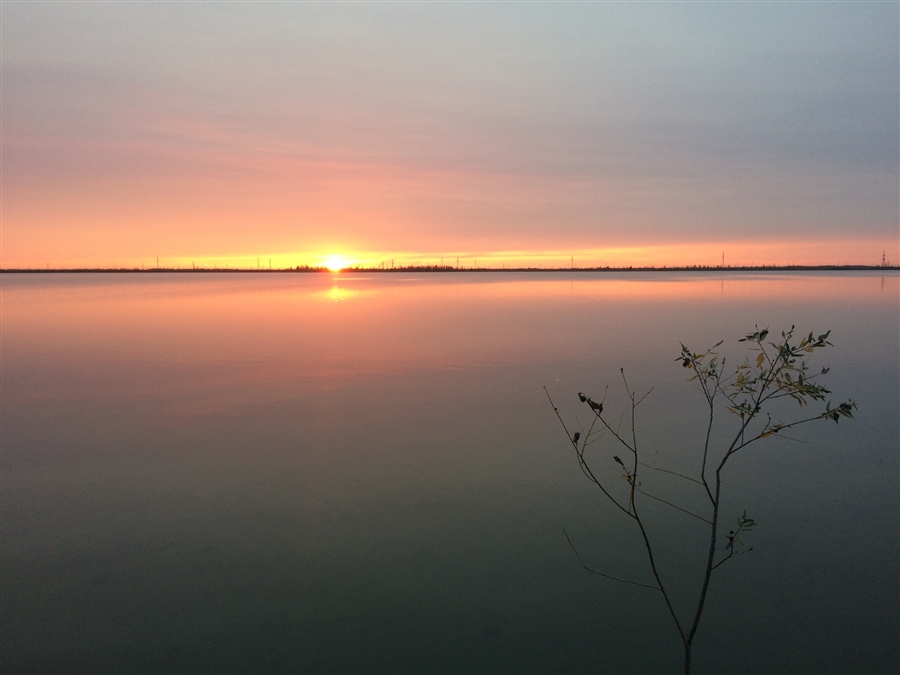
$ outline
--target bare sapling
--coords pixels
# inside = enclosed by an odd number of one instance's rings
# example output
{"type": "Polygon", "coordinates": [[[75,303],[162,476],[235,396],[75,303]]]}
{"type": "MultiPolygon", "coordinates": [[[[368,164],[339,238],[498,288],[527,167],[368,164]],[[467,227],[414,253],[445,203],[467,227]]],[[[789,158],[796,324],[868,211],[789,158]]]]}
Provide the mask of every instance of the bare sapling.
{"type": "Polygon", "coordinates": [[[691,372],[689,380],[696,383],[706,410],[694,475],[662,469],[645,462],[647,455],[638,442],[636,411],[653,389],[639,395],[619,370],[627,401],[622,418],[611,419],[604,409],[607,388],[600,399],[578,392],[579,401],[588,409],[589,423],[571,432],[545,386],[544,391],[575,453],[581,472],[603,493],[604,499],[639,531],[653,581],[644,582],[617,576],[587,564],[566,532],[565,537],[584,569],[612,581],[651,589],[659,593],[680,637],[684,651],[683,673],[691,673],[692,649],[703,614],[711,579],[718,568],[734,557],[751,550],[746,541],[757,523],[744,511],[722,523],[720,517],[726,466],[737,453],[747,453],[754,445],[808,423],[852,418],[856,405],[851,399],[833,406],[827,397],[832,392],[819,382],[829,369],[811,370],[807,360],[817,351],[830,346],[829,332],[795,339],[794,327],[781,333],[781,339],[769,341],[769,329],[757,329],[738,341],[747,343],[750,354],[734,369],[726,372],[726,359],[716,351],[724,341],[699,354],[682,345],[676,361],[691,372]],[[700,590],[687,612],[676,611],[672,590],[660,569],[657,549],[643,509],[648,499],[693,517],[691,521],[708,532],[708,547],[700,573],[700,590]],[[687,507],[652,494],[641,483],[647,471],[663,471],[696,484],[703,509],[687,507]],[[775,417],[779,400],[789,399],[798,405],[799,410],[786,420],[775,417]],[[626,489],[614,489],[608,468],[625,480],[626,489]]]}

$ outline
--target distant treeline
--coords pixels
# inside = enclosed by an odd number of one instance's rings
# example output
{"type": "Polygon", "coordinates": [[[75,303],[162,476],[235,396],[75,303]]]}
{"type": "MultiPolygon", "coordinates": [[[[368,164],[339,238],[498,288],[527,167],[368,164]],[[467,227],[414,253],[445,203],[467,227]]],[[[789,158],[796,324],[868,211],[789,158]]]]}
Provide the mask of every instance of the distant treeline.
{"type": "MultiPolygon", "coordinates": [[[[900,270],[900,266],[894,265],[780,265],[724,266],[695,265],[691,266],[555,267],[457,267],[433,265],[398,266],[386,268],[353,266],[345,268],[339,272],[358,272],[387,274],[407,272],[432,273],[445,273],[482,272],[489,273],[522,272],[721,272],[772,271],[852,271],[867,270],[871,271],[900,270]]],[[[299,266],[295,267],[267,269],[247,268],[169,268],[157,267],[144,269],[140,268],[16,268],[0,269],[0,273],[28,273],[32,274],[75,273],[118,273],[135,274],[173,273],[186,274],[234,273],[249,274],[298,273],[337,273],[325,267],[299,266]]]]}

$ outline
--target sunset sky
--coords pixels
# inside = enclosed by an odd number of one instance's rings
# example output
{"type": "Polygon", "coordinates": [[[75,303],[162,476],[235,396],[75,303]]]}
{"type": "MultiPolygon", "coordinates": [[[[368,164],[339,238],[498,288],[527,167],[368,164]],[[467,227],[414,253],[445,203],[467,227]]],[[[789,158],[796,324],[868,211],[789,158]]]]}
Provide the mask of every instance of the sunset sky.
{"type": "Polygon", "coordinates": [[[570,3],[2,2],[2,106],[2,267],[91,267],[205,265],[318,265],[334,254],[362,264],[475,264],[589,265],[688,264],[725,264],[879,264],[883,251],[896,265],[900,249],[900,2],[570,3]]]}

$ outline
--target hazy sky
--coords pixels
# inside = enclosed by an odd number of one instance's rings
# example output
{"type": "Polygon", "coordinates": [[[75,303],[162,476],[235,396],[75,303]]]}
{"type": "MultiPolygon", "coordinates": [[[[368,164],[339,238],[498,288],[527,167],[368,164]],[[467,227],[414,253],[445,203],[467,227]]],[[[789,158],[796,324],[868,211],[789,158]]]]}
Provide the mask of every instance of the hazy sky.
{"type": "Polygon", "coordinates": [[[538,256],[555,265],[575,254],[581,263],[718,263],[723,250],[729,263],[879,263],[883,249],[897,263],[900,254],[900,2],[566,3],[2,2],[2,266],[105,265],[241,261],[273,258],[277,264],[314,264],[330,252],[369,262],[396,256],[398,263],[459,256],[503,261],[538,256]]]}

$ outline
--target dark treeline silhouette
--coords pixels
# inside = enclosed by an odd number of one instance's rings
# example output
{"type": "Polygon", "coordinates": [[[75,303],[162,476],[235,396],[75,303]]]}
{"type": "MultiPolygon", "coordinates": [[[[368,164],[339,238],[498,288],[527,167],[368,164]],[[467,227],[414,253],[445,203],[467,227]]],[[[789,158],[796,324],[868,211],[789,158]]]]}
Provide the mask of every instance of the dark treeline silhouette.
{"type": "Polygon", "coordinates": [[[437,265],[417,265],[386,267],[349,266],[337,272],[323,266],[300,266],[284,268],[168,268],[164,267],[142,268],[0,268],[0,273],[133,273],[143,274],[166,273],[206,274],[215,273],[250,273],[261,274],[284,273],[333,273],[356,272],[387,274],[406,272],[441,273],[481,272],[490,273],[519,272],[572,272],[576,273],[597,272],[736,272],[759,271],[825,271],[900,270],[900,266],[894,265],[758,265],[736,266],[699,265],[681,266],[618,266],[572,267],[457,267],[437,265]]]}

